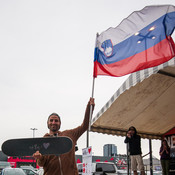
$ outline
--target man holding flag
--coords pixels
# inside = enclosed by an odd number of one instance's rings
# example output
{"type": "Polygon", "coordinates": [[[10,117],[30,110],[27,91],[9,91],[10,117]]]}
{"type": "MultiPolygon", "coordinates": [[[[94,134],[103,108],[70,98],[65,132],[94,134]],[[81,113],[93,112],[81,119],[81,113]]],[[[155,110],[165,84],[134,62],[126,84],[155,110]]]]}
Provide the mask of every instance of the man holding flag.
{"type": "Polygon", "coordinates": [[[59,115],[55,113],[52,113],[48,118],[47,123],[49,131],[49,133],[44,134],[44,137],[55,137],[64,136],[68,137],[72,140],[73,144],[73,146],[70,152],[58,156],[56,155],[43,155],[38,151],[36,151],[33,155],[33,156],[36,160],[38,165],[44,168],[44,175],[78,175],[78,172],[76,164],[75,155],[75,146],[80,136],[88,129],[90,116],[90,107],[93,112],[93,110],[95,105],[93,97],[92,99],[91,97],[86,107],[83,123],[79,126],[73,129],[65,130],[64,131],[60,131],[61,123],[61,119],[59,115]]]}

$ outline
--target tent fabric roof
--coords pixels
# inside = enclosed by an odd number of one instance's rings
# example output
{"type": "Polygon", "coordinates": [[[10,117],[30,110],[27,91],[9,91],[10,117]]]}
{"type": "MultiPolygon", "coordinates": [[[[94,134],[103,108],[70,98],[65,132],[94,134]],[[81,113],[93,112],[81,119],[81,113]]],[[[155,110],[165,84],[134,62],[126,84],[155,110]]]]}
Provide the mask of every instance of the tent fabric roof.
{"type": "Polygon", "coordinates": [[[96,132],[110,134],[114,135],[125,136],[127,131],[130,126],[135,126],[142,138],[157,139],[161,139],[162,135],[175,126],[175,104],[175,57],[170,60],[158,66],[133,73],[127,79],[106,104],[97,114],[91,121],[91,131],[96,132]]]}

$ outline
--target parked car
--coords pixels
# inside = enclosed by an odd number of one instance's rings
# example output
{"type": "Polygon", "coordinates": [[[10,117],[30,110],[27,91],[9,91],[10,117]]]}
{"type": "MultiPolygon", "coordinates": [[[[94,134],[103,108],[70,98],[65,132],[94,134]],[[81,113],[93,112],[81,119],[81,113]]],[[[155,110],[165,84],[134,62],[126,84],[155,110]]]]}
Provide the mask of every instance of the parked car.
{"type": "MultiPolygon", "coordinates": [[[[92,163],[92,174],[95,175],[118,175],[121,173],[119,173],[117,168],[115,164],[111,162],[96,162],[92,163]]],[[[78,164],[77,165],[78,170],[79,174],[80,175],[82,175],[83,171],[83,165],[84,164],[80,163],[78,164]]]]}
{"type": "Polygon", "coordinates": [[[38,174],[35,170],[28,167],[20,167],[25,173],[27,175],[38,175],[38,174]]]}
{"type": "Polygon", "coordinates": [[[1,174],[2,169],[6,168],[10,168],[11,166],[12,165],[8,162],[4,161],[0,161],[0,172],[1,174]]]}
{"type": "MultiPolygon", "coordinates": [[[[162,175],[162,171],[157,171],[153,170],[153,175],[162,175]]],[[[150,171],[147,171],[146,174],[149,175],[150,175],[150,171]]]]}
{"type": "Polygon", "coordinates": [[[1,173],[1,175],[26,175],[24,171],[22,169],[18,168],[4,168],[1,173]]]}

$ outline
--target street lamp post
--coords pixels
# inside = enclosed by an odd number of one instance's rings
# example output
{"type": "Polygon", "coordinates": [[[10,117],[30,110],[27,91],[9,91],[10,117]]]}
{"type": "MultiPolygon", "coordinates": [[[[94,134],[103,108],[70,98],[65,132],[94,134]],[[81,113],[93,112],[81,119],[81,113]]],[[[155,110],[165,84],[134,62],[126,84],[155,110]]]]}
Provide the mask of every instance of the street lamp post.
{"type": "MultiPolygon", "coordinates": [[[[38,129],[36,128],[31,128],[29,129],[33,131],[33,139],[35,136],[35,131],[38,129]]],[[[36,161],[33,157],[33,164],[32,167],[33,165],[36,169],[36,161]]]]}
{"type": "Polygon", "coordinates": [[[36,132],[37,128],[31,128],[29,129],[33,130],[33,139],[35,136],[35,130],[36,132]]]}

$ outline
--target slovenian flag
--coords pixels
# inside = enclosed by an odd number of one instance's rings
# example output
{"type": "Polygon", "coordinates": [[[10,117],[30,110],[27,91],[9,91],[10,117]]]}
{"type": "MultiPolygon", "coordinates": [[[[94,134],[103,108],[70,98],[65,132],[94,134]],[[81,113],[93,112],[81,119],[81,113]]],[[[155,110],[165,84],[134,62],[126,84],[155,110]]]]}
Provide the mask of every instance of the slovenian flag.
{"type": "Polygon", "coordinates": [[[94,61],[94,77],[97,77],[97,75],[106,75],[119,77],[124,75],[148,68],[153,67],[168,61],[175,56],[175,45],[171,37],[171,35],[175,28],[175,6],[169,5],[162,5],[158,6],[148,6],[140,11],[133,12],[129,17],[125,19],[115,28],[110,28],[99,35],[96,40],[95,56],[94,61]]]}

